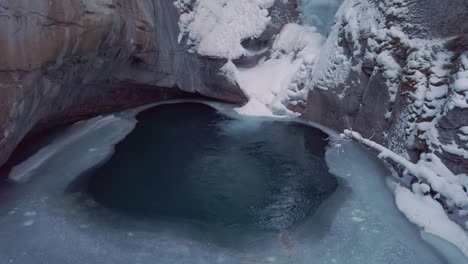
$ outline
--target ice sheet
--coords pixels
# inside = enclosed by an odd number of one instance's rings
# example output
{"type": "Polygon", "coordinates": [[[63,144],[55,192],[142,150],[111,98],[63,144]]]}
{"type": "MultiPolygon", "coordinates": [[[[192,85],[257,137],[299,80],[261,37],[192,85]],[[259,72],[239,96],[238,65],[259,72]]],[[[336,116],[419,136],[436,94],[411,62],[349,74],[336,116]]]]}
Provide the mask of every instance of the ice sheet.
{"type": "MultiPolygon", "coordinates": [[[[392,191],[387,184],[390,174],[384,165],[373,155],[358,145],[350,142],[340,142],[339,147],[330,148],[325,156],[332,173],[340,177],[340,189],[319,210],[314,216],[285,233],[258,233],[239,230],[214,232],[206,227],[168,221],[131,220],[114,214],[88,200],[79,202],[83,198],[78,195],[64,195],[67,187],[76,176],[109,156],[115,143],[131,130],[135,121],[128,115],[117,114],[110,117],[101,117],[83,122],[66,133],[75,140],[54,141],[56,152],[41,160],[39,155],[33,158],[42,162],[30,162],[32,170],[27,170],[32,180],[19,185],[11,192],[1,192],[3,204],[0,208],[0,263],[113,263],[237,263],[343,263],[352,264],[356,263],[461,264],[464,258],[457,249],[439,238],[421,234],[419,229],[408,221],[396,208],[392,191]],[[56,142],[69,142],[61,145],[56,142]]],[[[226,129],[255,129],[254,118],[245,117],[248,121],[236,122],[226,129]]],[[[218,109],[223,109],[233,116],[235,112],[227,106],[216,104],[218,109]]]]}

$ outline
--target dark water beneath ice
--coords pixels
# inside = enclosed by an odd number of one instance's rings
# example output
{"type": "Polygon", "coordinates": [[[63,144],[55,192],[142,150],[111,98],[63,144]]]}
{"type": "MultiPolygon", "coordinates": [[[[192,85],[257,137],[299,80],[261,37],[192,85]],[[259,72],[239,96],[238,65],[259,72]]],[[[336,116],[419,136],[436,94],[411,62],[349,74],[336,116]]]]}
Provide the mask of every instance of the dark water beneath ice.
{"type": "Polygon", "coordinates": [[[126,215],[150,217],[167,217],[218,225],[271,230],[285,230],[309,216],[339,187],[337,181],[329,172],[324,160],[324,155],[327,135],[313,128],[307,126],[288,122],[248,120],[234,120],[220,114],[210,106],[194,103],[184,103],[173,105],[161,105],[137,115],[139,123],[126,139],[116,146],[115,153],[105,164],[88,174],[86,186],[88,193],[100,204],[126,215]]]}
{"type": "MultiPolygon", "coordinates": [[[[249,118],[231,119],[207,106],[193,103],[162,105],[140,114],[137,128],[131,132],[135,124],[131,111],[86,120],[23,145],[14,154],[13,165],[46,146],[19,166],[30,173],[30,180],[20,184],[14,182],[0,183],[0,263],[106,263],[118,264],[137,263],[224,263],[228,264],[251,263],[291,263],[300,264],[323,263],[384,263],[427,264],[466,263],[465,258],[456,254],[446,258],[423,240],[419,229],[407,221],[395,205],[392,190],[387,187],[390,173],[374,155],[351,142],[343,142],[342,148],[328,148],[326,155],[327,167],[323,159],[326,135],[315,129],[292,122],[262,121],[249,118]],[[102,163],[116,144],[129,133],[128,137],[117,146],[115,154],[106,163],[102,163]],[[327,173],[329,167],[338,180],[327,173]]],[[[449,245],[433,240],[449,253],[454,252],[449,245]]]]}

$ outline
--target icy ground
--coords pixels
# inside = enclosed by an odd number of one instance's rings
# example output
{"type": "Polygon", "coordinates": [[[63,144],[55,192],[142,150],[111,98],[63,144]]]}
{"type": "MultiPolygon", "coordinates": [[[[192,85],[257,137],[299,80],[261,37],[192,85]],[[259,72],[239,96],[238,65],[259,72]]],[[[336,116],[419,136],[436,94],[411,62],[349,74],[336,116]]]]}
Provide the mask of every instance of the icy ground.
{"type": "MultiPolygon", "coordinates": [[[[454,264],[467,263],[460,251],[443,240],[424,232],[420,235],[419,229],[408,221],[397,209],[389,182],[392,176],[377,158],[355,143],[344,141],[339,148],[330,148],[325,155],[331,172],[341,179],[339,190],[309,219],[290,230],[288,234],[246,232],[241,230],[205,232],[207,227],[184,223],[141,220],[133,221],[98,208],[93,201],[76,202],[81,198],[64,194],[68,185],[77,175],[104,160],[112,153],[113,145],[129,133],[135,122],[133,111],[116,114],[98,117],[81,122],[71,127],[51,144],[16,169],[13,179],[24,183],[0,187],[1,206],[0,213],[0,263],[113,263],[305,263],[339,263],[354,264],[363,263],[454,264]]],[[[237,113],[227,106],[216,104],[217,108],[234,117],[237,113]]],[[[257,119],[236,116],[237,118],[261,121],[257,119]]]]}

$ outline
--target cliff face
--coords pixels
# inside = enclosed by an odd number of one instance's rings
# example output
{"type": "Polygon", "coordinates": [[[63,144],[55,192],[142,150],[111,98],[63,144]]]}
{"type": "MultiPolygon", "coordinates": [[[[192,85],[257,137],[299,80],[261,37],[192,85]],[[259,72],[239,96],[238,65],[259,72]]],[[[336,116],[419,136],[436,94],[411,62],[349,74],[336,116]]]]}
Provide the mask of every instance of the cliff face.
{"type": "MultiPolygon", "coordinates": [[[[89,115],[112,111],[158,100],[198,94],[230,102],[241,103],[247,100],[238,86],[219,73],[226,60],[204,57],[188,52],[186,46],[178,44],[179,26],[179,12],[172,1],[160,0],[17,0],[0,0],[0,165],[4,162],[18,142],[34,127],[51,125],[89,115]]],[[[276,5],[270,10],[274,21],[260,40],[268,39],[280,29],[282,5],[276,5]]]]}
{"type": "MultiPolygon", "coordinates": [[[[4,162],[18,142],[34,127],[51,125],[89,115],[112,111],[162,99],[183,97],[198,94],[230,102],[242,103],[248,100],[238,85],[221,72],[228,59],[201,56],[196,52],[189,52],[194,42],[185,36],[179,40],[180,12],[193,12],[193,1],[183,1],[186,11],[176,8],[173,1],[159,0],[34,0],[0,0],[0,164],[4,162]]],[[[336,23],[313,73],[304,117],[336,129],[352,128],[414,161],[419,159],[421,153],[433,149],[455,173],[467,172],[467,128],[466,91],[454,85],[468,70],[467,48],[468,44],[468,4],[465,0],[429,1],[348,0],[340,9],[336,23]]],[[[273,1],[268,9],[271,21],[262,34],[242,42],[243,48],[253,51],[251,55],[233,59],[235,66],[250,67],[265,55],[262,51],[272,46],[274,35],[279,32],[284,24],[298,21],[297,1],[273,1]]]]}
{"type": "Polygon", "coordinates": [[[337,20],[311,82],[309,95],[304,117],[339,130],[352,129],[359,132],[365,137],[389,147],[393,151],[415,162],[422,158],[421,153],[434,152],[456,174],[466,173],[468,169],[468,148],[465,128],[468,124],[467,90],[460,85],[468,69],[468,23],[468,2],[463,0],[445,1],[432,0],[416,1],[352,1],[345,1],[337,16],[337,20]]]}

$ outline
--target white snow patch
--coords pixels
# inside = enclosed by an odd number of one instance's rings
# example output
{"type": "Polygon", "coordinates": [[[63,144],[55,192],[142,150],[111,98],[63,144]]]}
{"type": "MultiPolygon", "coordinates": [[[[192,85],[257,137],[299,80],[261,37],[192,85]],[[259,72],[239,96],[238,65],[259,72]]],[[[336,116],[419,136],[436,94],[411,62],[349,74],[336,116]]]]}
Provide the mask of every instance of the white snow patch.
{"type": "Polygon", "coordinates": [[[238,79],[237,81],[239,85],[249,98],[249,102],[243,107],[237,110],[240,113],[245,115],[260,116],[274,116],[274,115],[271,109],[277,107],[285,111],[285,107],[280,105],[275,105],[277,96],[292,80],[293,76],[298,70],[300,65],[299,62],[293,62],[292,54],[281,58],[268,60],[252,68],[245,69],[240,68],[238,72],[238,79]]]}
{"type": "Polygon", "coordinates": [[[390,54],[390,51],[384,51],[378,55],[376,59],[376,63],[380,66],[383,72],[383,76],[389,89],[390,102],[393,103],[395,102],[397,97],[400,86],[400,81],[402,70],[400,66],[390,54]]]}
{"type": "Polygon", "coordinates": [[[468,207],[468,196],[459,180],[453,180],[459,176],[456,176],[446,167],[436,155],[429,153],[422,154],[419,162],[415,164],[375,142],[364,138],[358,133],[349,130],[345,130],[342,136],[354,139],[380,152],[379,158],[388,158],[405,168],[410,174],[427,183],[413,185],[413,192],[401,186],[397,186],[395,190],[395,195],[397,206],[408,218],[412,222],[425,229],[425,231],[440,237],[448,241],[458,247],[468,258],[468,240],[467,233],[459,226],[450,220],[443,209],[441,205],[430,196],[425,194],[432,189],[444,196],[448,204],[453,204],[463,208],[468,207]]]}
{"type": "Polygon", "coordinates": [[[37,213],[34,211],[27,211],[29,212],[25,212],[24,215],[24,216],[29,217],[35,216],[37,213]]]}
{"type": "Polygon", "coordinates": [[[236,84],[237,83],[237,79],[238,71],[236,67],[232,62],[230,59],[220,70],[220,73],[226,77],[232,84],[236,84]]]}
{"type": "Polygon", "coordinates": [[[380,152],[379,158],[387,158],[402,166],[404,168],[412,175],[428,183],[430,187],[461,208],[468,207],[468,196],[461,184],[449,181],[455,177],[450,171],[440,160],[436,155],[429,153],[421,154],[421,160],[416,164],[413,163],[401,156],[393,152],[387,148],[379,144],[368,139],[363,138],[359,133],[348,130],[344,130],[344,136],[357,140],[367,146],[380,152]],[[444,176],[448,174],[448,179],[444,176]]]}
{"type": "Polygon", "coordinates": [[[396,203],[401,212],[403,212],[410,221],[424,229],[427,232],[443,238],[456,246],[468,257],[468,235],[462,228],[450,220],[443,209],[441,205],[429,196],[414,193],[406,188],[399,186],[397,186],[395,190],[395,197],[396,203]]]}
{"type": "Polygon", "coordinates": [[[97,149],[89,153],[90,159],[93,157],[98,161],[98,157],[110,155],[114,148],[107,148],[120,141],[134,128],[136,121],[134,118],[127,118],[122,116],[112,115],[108,115],[106,116],[99,116],[88,120],[77,122],[69,128],[65,134],[55,140],[50,144],[44,147],[26,160],[13,168],[9,175],[9,179],[18,182],[26,182],[34,172],[43,166],[48,160],[57,155],[68,146],[93,133],[97,133],[102,129],[109,127],[114,127],[112,137],[109,137],[102,141],[100,146],[96,146],[88,149],[97,149]]]}
{"type": "Polygon", "coordinates": [[[366,219],[359,217],[354,216],[353,215],[352,220],[357,223],[361,223],[366,221],[366,219]]]}
{"type": "Polygon", "coordinates": [[[458,107],[463,109],[468,107],[468,53],[460,55],[460,69],[456,76],[456,79],[453,85],[454,92],[452,95],[450,108],[458,107]]]}
{"type": "Polygon", "coordinates": [[[286,107],[290,101],[294,101],[305,100],[307,95],[307,89],[304,89],[305,83],[309,78],[312,73],[315,63],[315,59],[320,51],[324,40],[323,36],[316,32],[314,28],[292,24],[287,24],[283,28],[273,44],[270,58],[261,60],[259,64],[252,68],[239,68],[237,74],[237,82],[241,88],[249,98],[249,102],[244,106],[236,110],[241,114],[255,116],[294,116],[295,114],[286,107]]]}
{"type": "Polygon", "coordinates": [[[463,132],[463,133],[468,135],[468,126],[466,126],[459,129],[459,130],[463,132]]]}
{"type": "Polygon", "coordinates": [[[31,226],[36,222],[33,220],[29,220],[25,222],[22,224],[22,226],[27,227],[31,226]]]}
{"type": "Polygon", "coordinates": [[[272,6],[275,0],[238,0],[234,1],[226,0],[197,0],[192,7],[194,9],[189,9],[190,3],[185,0],[179,0],[174,3],[179,9],[182,14],[179,19],[179,27],[180,31],[179,40],[180,42],[184,36],[188,37],[187,43],[191,49],[201,55],[206,56],[222,58],[235,59],[247,54],[247,52],[241,44],[243,40],[260,36],[266,28],[271,19],[269,16],[268,8],[272,6]]]}

